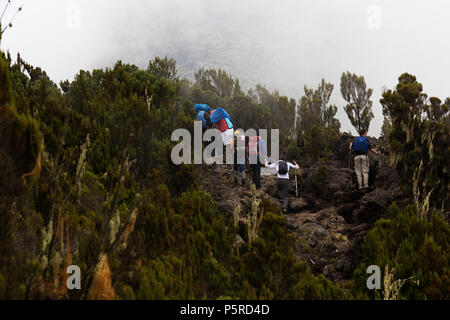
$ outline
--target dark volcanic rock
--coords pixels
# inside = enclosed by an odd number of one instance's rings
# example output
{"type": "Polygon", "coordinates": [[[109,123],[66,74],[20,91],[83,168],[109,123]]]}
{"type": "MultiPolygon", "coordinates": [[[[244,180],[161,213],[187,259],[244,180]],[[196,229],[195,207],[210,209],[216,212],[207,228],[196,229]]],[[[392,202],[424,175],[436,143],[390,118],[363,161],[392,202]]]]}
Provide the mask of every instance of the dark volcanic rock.
{"type": "Polygon", "coordinates": [[[396,199],[402,194],[399,188],[391,188],[386,190],[378,188],[363,196],[360,201],[360,207],[356,212],[359,222],[365,222],[370,221],[378,218],[382,215],[386,214],[388,206],[396,199]]]}
{"type": "Polygon", "coordinates": [[[275,176],[269,176],[267,177],[263,177],[264,181],[263,186],[264,184],[264,192],[273,197],[278,197],[277,184],[277,177],[275,176]]]}
{"type": "Polygon", "coordinates": [[[230,200],[226,200],[224,201],[218,202],[218,207],[221,212],[224,212],[229,215],[232,216],[235,209],[237,205],[236,201],[230,200]]]}
{"type": "Polygon", "coordinates": [[[310,204],[306,199],[302,198],[291,198],[289,202],[289,208],[291,212],[300,212],[309,208],[310,208],[310,204]]]}
{"type": "Polygon", "coordinates": [[[354,209],[358,208],[358,205],[357,205],[353,203],[347,203],[349,204],[345,204],[340,207],[339,207],[337,211],[339,215],[343,217],[347,223],[353,223],[353,213],[354,209]]]}
{"type": "Polygon", "coordinates": [[[354,171],[350,169],[344,168],[328,167],[328,190],[334,194],[337,192],[352,192],[354,189],[353,179],[354,171]]]}

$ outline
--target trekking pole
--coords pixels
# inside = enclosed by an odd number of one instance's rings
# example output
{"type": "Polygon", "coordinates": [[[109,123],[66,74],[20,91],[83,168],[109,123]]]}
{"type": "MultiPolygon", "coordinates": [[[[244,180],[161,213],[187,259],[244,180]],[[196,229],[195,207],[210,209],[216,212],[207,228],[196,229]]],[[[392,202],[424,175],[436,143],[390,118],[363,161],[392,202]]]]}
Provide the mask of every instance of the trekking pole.
{"type": "Polygon", "coordinates": [[[296,170],[298,169],[295,169],[295,177],[296,191],[296,196],[298,199],[298,190],[297,175],[297,171],[296,170]]]}

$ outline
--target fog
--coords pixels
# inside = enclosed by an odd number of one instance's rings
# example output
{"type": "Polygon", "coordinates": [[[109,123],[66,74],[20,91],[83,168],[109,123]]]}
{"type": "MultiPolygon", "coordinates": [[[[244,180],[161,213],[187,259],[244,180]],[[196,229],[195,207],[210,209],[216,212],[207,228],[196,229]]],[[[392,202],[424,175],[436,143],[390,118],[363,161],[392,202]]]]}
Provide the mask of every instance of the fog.
{"type": "MultiPolygon", "coordinates": [[[[450,2],[445,0],[421,1],[403,0],[387,1],[343,0],[312,1],[286,0],[275,1],[255,0],[131,0],[125,1],[89,0],[24,0],[20,2],[13,0],[2,22],[7,23],[17,7],[23,3],[23,11],[18,14],[11,29],[6,30],[1,43],[1,50],[9,50],[14,56],[19,52],[26,61],[45,70],[55,82],[72,78],[81,69],[89,70],[111,66],[119,59],[145,68],[153,56],[169,56],[177,60],[180,75],[192,79],[193,73],[203,66],[223,69],[240,79],[246,90],[260,82],[271,90],[276,90],[297,100],[302,96],[304,86],[316,87],[322,78],[335,85],[332,100],[338,107],[342,130],[355,133],[343,110],[345,103],[340,94],[339,83],[342,72],[348,71],[364,76],[368,87],[373,88],[374,115],[369,134],[378,136],[383,120],[379,101],[383,88],[394,88],[401,73],[408,72],[417,76],[427,94],[444,98],[450,95],[450,83],[448,76],[450,69],[450,36],[450,2]]],[[[7,0],[0,0],[2,9],[7,0]]]]}

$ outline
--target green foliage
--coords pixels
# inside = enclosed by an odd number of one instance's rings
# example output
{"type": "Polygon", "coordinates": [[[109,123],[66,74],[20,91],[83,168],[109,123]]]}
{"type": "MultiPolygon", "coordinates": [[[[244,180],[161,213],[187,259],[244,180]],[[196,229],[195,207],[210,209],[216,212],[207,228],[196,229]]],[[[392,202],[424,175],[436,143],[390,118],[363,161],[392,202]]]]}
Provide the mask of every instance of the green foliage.
{"type": "Polygon", "coordinates": [[[218,71],[214,69],[206,69],[202,68],[194,75],[196,84],[199,88],[203,90],[212,92],[219,97],[225,98],[229,100],[233,97],[235,93],[239,93],[240,89],[239,82],[236,82],[226,71],[219,69],[218,71]]]}
{"type": "MultiPolygon", "coordinates": [[[[173,164],[169,156],[174,143],[170,141],[171,132],[179,127],[193,131],[194,101],[225,107],[230,112],[236,127],[281,128],[281,148],[293,157],[306,149],[312,158],[326,158],[339,131],[339,122],[335,119],[336,107],[327,104],[334,86],[323,81],[317,90],[305,89],[299,112],[298,140],[294,136],[296,101],[259,85],[244,94],[238,80],[221,70],[200,70],[196,75],[196,83],[177,79],[175,60],[155,58],[146,70],[118,61],[112,68],[79,72],[72,81],[61,82],[59,89],[40,68],[31,66],[18,56],[15,64],[1,56],[0,61],[0,98],[0,129],[3,142],[0,152],[3,169],[0,192],[0,297],[8,299],[83,299],[91,296],[92,282],[99,277],[106,283],[112,282],[117,299],[323,299],[352,298],[349,294],[323,277],[313,275],[306,264],[296,262],[294,254],[295,239],[286,231],[286,220],[279,213],[279,208],[265,199],[258,204],[264,212],[253,239],[236,250],[237,224],[217,208],[212,196],[198,188],[199,167],[173,164]],[[64,282],[65,269],[68,263],[80,266],[84,286],[78,292],[66,292],[64,282]],[[21,174],[36,173],[27,188],[12,188],[15,193],[5,194],[14,179],[22,184],[21,174]],[[99,275],[96,269],[100,257],[106,257],[109,265],[106,271],[99,275]]],[[[435,234],[419,252],[436,258],[432,263],[442,263],[441,253],[448,249],[435,234]]],[[[322,193],[328,176],[326,168],[322,163],[313,181],[316,191],[322,193]]],[[[438,100],[430,100],[429,118],[442,119],[442,106],[438,100]]],[[[426,296],[448,295],[441,286],[433,286],[426,296]]],[[[441,161],[445,154],[435,153],[431,161],[441,161]]],[[[425,278],[435,283],[437,278],[426,272],[425,278]]],[[[397,137],[392,144],[399,143],[398,150],[404,150],[397,137]]],[[[393,120],[393,132],[400,132],[396,128],[393,120]]],[[[411,157],[417,160],[414,149],[411,157]]]]}
{"type": "Polygon", "coordinates": [[[363,135],[365,131],[369,130],[370,123],[374,116],[372,112],[372,102],[370,99],[374,89],[367,89],[365,81],[363,76],[358,76],[347,71],[348,72],[342,74],[340,86],[342,96],[348,103],[344,108],[350,121],[360,135],[363,135]]]}
{"type": "Polygon", "coordinates": [[[392,125],[390,121],[387,117],[384,117],[383,122],[383,124],[381,130],[381,136],[386,139],[389,139],[389,137],[392,131],[392,125]]]}
{"type": "Polygon", "coordinates": [[[3,56],[3,53],[1,53],[0,58],[0,106],[4,106],[11,103],[11,81],[10,76],[9,67],[6,61],[3,56]]]}
{"type": "Polygon", "coordinates": [[[186,265],[180,260],[173,256],[164,256],[151,261],[145,266],[140,267],[139,274],[140,279],[139,284],[139,288],[136,295],[136,299],[145,300],[180,299],[194,299],[192,274],[186,269],[186,265]]]}
{"type": "Polygon", "coordinates": [[[0,154],[4,155],[0,158],[0,164],[2,171],[0,178],[0,195],[16,195],[23,192],[29,178],[33,179],[39,174],[41,162],[40,156],[42,141],[42,136],[40,131],[38,122],[32,117],[30,113],[21,113],[17,111],[13,104],[13,88],[11,78],[11,72],[8,65],[1,52],[0,59],[0,135],[2,142],[0,149],[0,154]]]}
{"type": "Polygon", "coordinates": [[[401,210],[394,204],[389,207],[390,219],[380,219],[373,230],[371,230],[363,242],[362,249],[364,256],[362,263],[355,271],[356,284],[359,290],[367,293],[366,283],[367,277],[366,270],[369,265],[378,265],[383,270],[386,265],[395,268],[395,279],[406,279],[412,277],[411,281],[406,282],[401,291],[401,296],[406,299],[449,299],[450,277],[450,260],[448,255],[450,234],[450,226],[441,214],[433,214],[430,221],[417,218],[415,208],[411,205],[401,210]]]}
{"type": "Polygon", "coordinates": [[[257,200],[256,195],[256,188],[254,184],[251,185],[252,199],[251,208],[248,217],[247,227],[248,241],[250,244],[258,236],[260,224],[262,220],[264,214],[263,209],[261,210],[259,209],[260,207],[261,200],[257,200]]]}
{"type": "Polygon", "coordinates": [[[448,161],[450,154],[449,136],[450,122],[450,98],[443,103],[440,99],[433,97],[429,99],[423,91],[422,85],[417,81],[415,76],[405,73],[399,77],[399,82],[395,90],[387,90],[380,101],[383,107],[383,113],[392,126],[389,137],[391,161],[398,169],[405,185],[414,199],[419,214],[423,215],[427,213],[427,207],[433,207],[447,210],[449,205],[450,184],[448,172],[448,161]]]}
{"type": "Polygon", "coordinates": [[[311,183],[316,196],[324,198],[330,197],[327,189],[328,181],[328,172],[327,167],[325,163],[321,162],[319,167],[312,179],[311,183]]]}
{"type": "MultiPolygon", "coordinates": [[[[197,188],[198,171],[194,166],[174,166],[169,158],[173,143],[169,140],[172,130],[182,127],[192,130],[193,109],[191,100],[197,95],[216,101],[231,101],[230,113],[249,115],[242,124],[255,124],[261,128],[289,123],[293,126],[294,101],[258,86],[258,102],[241,91],[238,80],[233,80],[233,97],[226,91],[207,92],[181,81],[173,82],[157,70],[163,62],[155,60],[146,71],[119,61],[112,69],[79,72],[74,81],[61,83],[62,93],[44,72],[27,64],[19,56],[16,63],[10,67],[12,97],[21,104],[16,111],[2,112],[3,117],[9,114],[19,122],[13,126],[6,122],[5,129],[26,128],[33,123],[36,136],[32,145],[36,145],[41,130],[45,140],[42,173],[31,191],[22,193],[20,206],[5,201],[0,208],[3,217],[15,217],[18,211],[25,217],[16,224],[21,233],[11,232],[14,237],[0,240],[10,250],[0,252],[4,262],[0,267],[0,288],[4,298],[63,298],[78,299],[91,296],[90,289],[100,255],[107,255],[111,272],[100,276],[111,278],[117,298],[127,299],[278,298],[320,298],[337,297],[341,291],[325,280],[312,275],[306,265],[297,265],[293,254],[294,240],[286,231],[286,220],[272,212],[280,210],[265,200],[261,204],[266,212],[257,239],[235,251],[236,227],[233,220],[219,211],[212,197],[197,188]],[[83,288],[80,292],[64,293],[63,278],[66,258],[81,268],[83,288]]],[[[210,71],[214,80],[226,82],[232,77],[210,71]]],[[[12,224],[5,219],[5,231],[12,224]]],[[[25,156],[37,155],[28,151],[25,156]]]]}
{"type": "MultiPolygon", "coordinates": [[[[181,194],[195,182],[196,174],[194,168],[174,167],[170,161],[170,134],[175,128],[182,127],[192,128],[192,105],[176,97],[176,89],[173,83],[130,65],[119,62],[111,69],[80,72],[71,83],[66,81],[62,85],[64,95],[42,70],[29,65],[18,56],[16,64],[8,66],[2,58],[2,80],[11,79],[0,86],[0,91],[8,93],[18,108],[1,105],[0,120],[4,142],[2,152],[17,158],[14,162],[16,169],[5,167],[10,188],[14,187],[10,180],[17,169],[19,176],[13,176],[21,186],[20,174],[31,172],[41,151],[42,135],[45,142],[42,158],[42,172],[32,192],[14,188],[14,194],[20,196],[20,202],[2,202],[1,214],[3,227],[2,234],[12,236],[0,239],[2,247],[11,248],[1,253],[2,260],[11,262],[1,264],[0,270],[10,287],[25,287],[25,297],[60,297],[59,276],[64,266],[64,256],[69,255],[73,261],[81,267],[85,283],[90,283],[97,258],[102,251],[109,255],[114,276],[124,266],[120,262],[120,252],[126,245],[120,238],[141,196],[136,192],[146,190],[148,174],[157,168],[163,183],[168,184],[174,194],[181,194]],[[27,265],[23,262],[37,256],[41,257],[34,273],[26,272],[20,268],[13,269],[13,265],[27,265]],[[19,234],[10,228],[17,217],[22,215],[26,217],[15,224],[23,231],[19,234]],[[26,222],[33,216],[40,221],[36,228],[26,222]],[[32,240],[35,245],[17,246],[26,239],[32,240]],[[87,135],[92,139],[89,147],[84,147],[87,135]],[[76,252],[70,252],[70,245],[77,247],[76,252]],[[22,214],[5,214],[13,210],[22,214]],[[13,252],[12,248],[22,248],[18,252],[13,252]],[[17,261],[11,261],[11,256],[17,256],[17,261]]],[[[80,298],[90,289],[87,285],[78,296],[71,294],[71,298],[80,298]]],[[[10,289],[7,297],[15,297],[10,289]]],[[[123,292],[129,297],[129,288],[123,292]]],[[[1,193],[7,189],[2,185],[1,193]]]]}
{"type": "Polygon", "coordinates": [[[286,149],[286,154],[285,158],[288,159],[299,159],[301,155],[301,150],[297,145],[296,140],[292,139],[291,139],[288,144],[288,145],[286,149]]]}
{"type": "Polygon", "coordinates": [[[167,80],[175,80],[177,75],[176,61],[171,58],[170,60],[167,56],[163,58],[157,57],[156,57],[152,60],[149,62],[148,71],[149,72],[159,78],[163,78],[167,80]]]}
{"type": "Polygon", "coordinates": [[[334,105],[329,105],[329,100],[334,87],[331,83],[326,83],[323,78],[317,89],[311,89],[305,86],[304,90],[305,94],[300,100],[298,111],[297,126],[297,137],[298,145],[303,148],[308,157],[312,160],[317,160],[321,157],[328,158],[331,151],[332,145],[339,135],[340,123],[335,117],[338,108],[334,105]]]}
{"type": "Polygon", "coordinates": [[[235,123],[234,124],[237,128],[248,129],[250,124],[263,128],[263,121],[261,121],[261,117],[259,109],[260,108],[249,96],[245,95],[237,95],[233,97],[231,104],[232,106],[231,110],[232,116],[235,123]]]}

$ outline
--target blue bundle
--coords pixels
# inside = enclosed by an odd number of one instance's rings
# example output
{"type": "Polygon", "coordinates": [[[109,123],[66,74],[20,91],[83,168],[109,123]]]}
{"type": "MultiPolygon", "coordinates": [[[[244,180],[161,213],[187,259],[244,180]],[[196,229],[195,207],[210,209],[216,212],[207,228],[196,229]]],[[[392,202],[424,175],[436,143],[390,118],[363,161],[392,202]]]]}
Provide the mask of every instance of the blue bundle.
{"type": "MultiPolygon", "coordinates": [[[[225,118],[226,119],[230,119],[230,117],[229,115],[223,108],[219,107],[212,113],[211,117],[211,121],[212,123],[216,123],[225,118]]],[[[228,124],[228,121],[227,122],[228,124]]]]}
{"type": "Polygon", "coordinates": [[[202,121],[202,124],[203,128],[206,128],[207,123],[206,122],[206,118],[205,120],[204,115],[205,111],[200,111],[197,116],[196,120],[198,121],[202,121]]]}
{"type": "Polygon", "coordinates": [[[197,111],[211,111],[212,109],[209,105],[205,104],[195,104],[194,110],[195,109],[197,111]]]}

